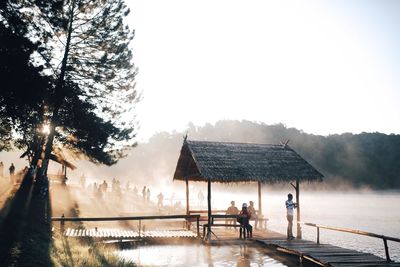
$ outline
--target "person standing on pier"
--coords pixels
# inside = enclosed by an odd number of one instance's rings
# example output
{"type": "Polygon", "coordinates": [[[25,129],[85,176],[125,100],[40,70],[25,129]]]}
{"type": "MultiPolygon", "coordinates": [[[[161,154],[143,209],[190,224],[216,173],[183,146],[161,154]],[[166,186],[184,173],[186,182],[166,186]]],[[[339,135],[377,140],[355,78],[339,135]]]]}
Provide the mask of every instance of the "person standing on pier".
{"type": "Polygon", "coordinates": [[[288,195],[288,199],[285,203],[287,211],[287,218],[288,222],[287,233],[287,239],[289,240],[293,240],[294,238],[292,231],[293,226],[293,222],[294,210],[297,206],[298,205],[291,200],[293,200],[293,196],[290,192],[288,195]]]}

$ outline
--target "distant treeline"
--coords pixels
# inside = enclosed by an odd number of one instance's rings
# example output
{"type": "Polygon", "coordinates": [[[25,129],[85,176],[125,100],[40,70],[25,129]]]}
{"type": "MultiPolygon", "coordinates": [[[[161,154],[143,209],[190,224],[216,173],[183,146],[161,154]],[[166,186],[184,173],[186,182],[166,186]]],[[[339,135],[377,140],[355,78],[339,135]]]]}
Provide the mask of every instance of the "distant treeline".
{"type": "MultiPolygon", "coordinates": [[[[389,135],[378,133],[346,134],[323,136],[308,134],[294,128],[287,128],[284,124],[270,125],[247,121],[219,121],[215,125],[207,124],[201,127],[190,125],[188,131],[188,139],[197,140],[266,143],[278,144],[282,141],[290,140],[289,145],[323,174],[327,183],[334,183],[338,181],[344,181],[355,187],[362,187],[366,186],[376,189],[400,189],[400,135],[389,135]]],[[[173,173],[177,160],[177,155],[183,141],[183,133],[159,133],[150,138],[149,142],[138,146],[133,152],[129,161],[139,163],[142,168],[147,164],[147,170],[162,170],[167,174],[173,173]]]]}

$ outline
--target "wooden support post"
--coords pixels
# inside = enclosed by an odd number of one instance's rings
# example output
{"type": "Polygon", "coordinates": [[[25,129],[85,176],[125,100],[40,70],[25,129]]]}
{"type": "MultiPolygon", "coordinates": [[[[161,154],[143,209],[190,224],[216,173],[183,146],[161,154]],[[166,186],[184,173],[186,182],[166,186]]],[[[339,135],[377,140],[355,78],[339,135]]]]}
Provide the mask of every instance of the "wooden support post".
{"type": "Polygon", "coordinates": [[[296,179],[296,184],[295,188],[296,190],[296,194],[297,212],[297,238],[300,239],[302,238],[302,234],[300,222],[301,221],[301,217],[300,200],[300,184],[299,179],[296,179]]]}
{"type": "Polygon", "coordinates": [[[200,217],[199,215],[196,219],[197,231],[197,237],[200,237],[200,230],[199,229],[200,225],[199,221],[200,217]]]}
{"type": "MultiPolygon", "coordinates": [[[[186,215],[190,215],[189,198],[189,184],[188,177],[186,177],[186,215]]],[[[189,220],[187,220],[186,227],[189,231],[190,227],[190,223],[189,220]]]]}
{"type": "Polygon", "coordinates": [[[189,182],[187,176],[186,179],[186,213],[188,216],[190,212],[189,211],[189,182]]]}
{"type": "Polygon", "coordinates": [[[321,228],[317,227],[317,244],[320,244],[320,229],[321,228]]]}
{"type": "Polygon", "coordinates": [[[139,238],[141,238],[141,220],[139,220],[139,238]]]}
{"type": "Polygon", "coordinates": [[[385,238],[383,238],[385,250],[386,260],[387,262],[391,262],[390,255],[389,256],[389,251],[387,241],[385,238]]]}
{"type": "Polygon", "coordinates": [[[207,196],[208,206],[208,217],[207,234],[207,240],[209,241],[211,238],[211,181],[209,177],[208,182],[208,192],[207,196]]]}
{"type": "Polygon", "coordinates": [[[61,217],[62,218],[60,221],[60,229],[61,235],[63,235],[65,230],[65,221],[62,219],[65,218],[65,216],[63,213],[61,217]]]}
{"type": "Polygon", "coordinates": [[[261,183],[262,182],[258,181],[258,206],[259,214],[257,215],[262,215],[262,203],[261,198],[262,200],[261,195],[261,183]]]}

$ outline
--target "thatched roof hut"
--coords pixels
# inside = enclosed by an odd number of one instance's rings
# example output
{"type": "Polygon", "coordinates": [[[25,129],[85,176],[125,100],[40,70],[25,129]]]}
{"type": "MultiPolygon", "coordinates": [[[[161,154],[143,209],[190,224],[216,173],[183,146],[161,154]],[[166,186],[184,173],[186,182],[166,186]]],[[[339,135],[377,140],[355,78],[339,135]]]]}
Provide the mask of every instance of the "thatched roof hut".
{"type": "Polygon", "coordinates": [[[211,178],[211,182],[235,182],[258,181],[264,183],[287,182],[299,180],[302,181],[321,181],[323,176],[305,160],[291,148],[287,145],[276,145],[245,143],[234,143],[199,141],[186,141],[183,145],[174,176],[175,180],[207,181],[211,178]]]}
{"type": "MultiPolygon", "coordinates": [[[[261,183],[290,182],[292,186],[296,189],[296,201],[298,205],[297,216],[297,221],[300,222],[299,187],[301,181],[322,181],[323,175],[319,172],[290,147],[286,144],[276,145],[245,143],[216,142],[204,141],[189,141],[185,139],[181,151],[177,164],[173,179],[186,181],[186,200],[187,214],[192,213],[189,209],[189,181],[204,181],[208,183],[208,229],[210,233],[211,201],[211,182],[217,182],[224,183],[249,182],[254,181],[258,182],[258,208],[260,215],[262,210],[261,199],[261,183]],[[294,180],[296,184],[291,183],[294,180]]],[[[298,237],[301,237],[301,229],[298,223],[298,237]]]]}

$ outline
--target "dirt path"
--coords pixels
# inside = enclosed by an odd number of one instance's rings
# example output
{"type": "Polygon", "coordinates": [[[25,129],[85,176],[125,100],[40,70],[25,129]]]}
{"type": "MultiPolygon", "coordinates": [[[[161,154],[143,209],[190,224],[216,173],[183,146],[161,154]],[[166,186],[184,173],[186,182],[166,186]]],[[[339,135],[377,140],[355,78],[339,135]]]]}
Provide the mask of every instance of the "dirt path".
{"type": "Polygon", "coordinates": [[[21,184],[20,181],[17,183],[13,184],[7,181],[4,178],[0,178],[0,179],[4,179],[4,180],[0,182],[0,222],[7,213],[8,211],[8,205],[15,194],[18,190],[21,184]]]}

